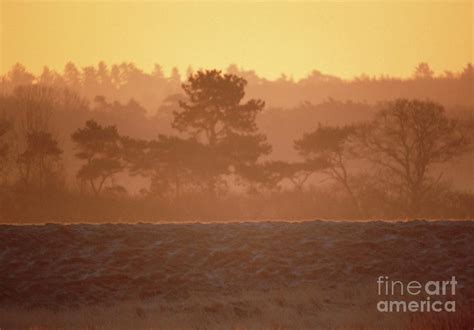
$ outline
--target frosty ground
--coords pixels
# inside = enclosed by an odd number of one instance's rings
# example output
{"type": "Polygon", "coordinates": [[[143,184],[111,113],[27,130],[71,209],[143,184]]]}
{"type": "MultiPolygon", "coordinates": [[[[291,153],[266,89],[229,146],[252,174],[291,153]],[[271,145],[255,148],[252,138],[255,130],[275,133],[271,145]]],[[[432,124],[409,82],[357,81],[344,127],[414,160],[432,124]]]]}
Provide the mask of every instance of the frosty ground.
{"type": "Polygon", "coordinates": [[[303,222],[187,223],[183,224],[85,224],[63,225],[55,224],[23,226],[0,225],[0,328],[95,328],[99,329],[136,328],[272,328],[361,328],[410,326],[428,328],[433,324],[453,324],[452,328],[462,327],[463,322],[471,322],[470,309],[474,302],[474,258],[474,221],[345,222],[307,221],[303,222]],[[439,314],[378,313],[376,309],[377,295],[377,278],[383,275],[402,281],[446,280],[455,275],[460,284],[456,296],[460,312],[439,314]]]}

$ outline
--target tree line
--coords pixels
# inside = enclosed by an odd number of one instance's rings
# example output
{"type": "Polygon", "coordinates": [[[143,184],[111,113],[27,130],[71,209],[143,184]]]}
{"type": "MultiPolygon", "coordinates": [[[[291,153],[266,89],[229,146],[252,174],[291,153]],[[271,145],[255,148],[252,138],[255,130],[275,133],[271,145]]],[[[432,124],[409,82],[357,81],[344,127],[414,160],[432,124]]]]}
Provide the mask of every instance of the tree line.
{"type": "MultiPolygon", "coordinates": [[[[400,99],[384,103],[370,120],[346,125],[319,124],[314,130],[302,134],[292,143],[300,159],[292,161],[270,159],[272,147],[257,125],[257,118],[266,105],[262,99],[246,97],[247,80],[240,76],[215,70],[193,72],[182,86],[184,97],[178,99],[179,107],[173,110],[171,123],[174,131],[169,134],[160,134],[154,139],[137,138],[121,133],[115,125],[104,125],[86,117],[84,126],[74,131],[68,139],[75,151],[77,187],[72,193],[66,189],[62,159],[63,151],[51,120],[51,108],[59,103],[72,111],[83,106],[81,99],[65,91],[60,92],[40,85],[16,90],[17,98],[5,98],[0,103],[4,109],[14,108],[24,114],[17,119],[5,115],[0,124],[0,160],[3,177],[1,193],[3,220],[19,217],[26,208],[30,210],[29,218],[49,216],[57,211],[63,217],[87,216],[96,219],[111,213],[106,210],[114,208],[126,216],[148,218],[266,218],[337,217],[341,218],[472,217],[473,193],[453,191],[442,175],[442,166],[467,153],[472,153],[472,122],[448,117],[440,104],[428,100],[400,99]],[[138,194],[128,194],[126,186],[118,184],[119,175],[144,178],[149,184],[138,194]],[[310,180],[316,177],[320,179],[321,184],[310,180]]],[[[97,102],[116,108],[120,104],[109,104],[101,97],[97,102]]]]}
{"type": "MultiPolygon", "coordinates": [[[[427,63],[419,63],[414,69],[411,77],[403,78],[382,75],[378,76],[361,75],[349,80],[314,70],[305,77],[298,80],[283,74],[275,80],[265,79],[252,70],[245,70],[233,64],[226,69],[226,73],[237,75],[248,81],[247,94],[253,98],[264,98],[267,102],[267,106],[289,108],[298,106],[302,102],[320,103],[331,97],[340,100],[352,100],[356,102],[367,102],[371,103],[400,97],[407,98],[431,99],[447,106],[474,106],[472,98],[473,89],[472,84],[474,73],[471,62],[458,72],[447,71],[436,74],[427,63]]],[[[60,72],[44,67],[41,73],[34,75],[18,62],[0,78],[0,92],[10,93],[18,86],[37,84],[59,88],[66,88],[91,101],[99,94],[110,100],[116,100],[123,103],[133,99],[145,107],[148,112],[153,112],[171,95],[181,93],[181,85],[195,70],[190,66],[185,73],[173,68],[167,75],[160,65],[156,63],[151,72],[145,72],[132,63],[108,64],[102,61],[95,65],[80,67],[71,62],[67,63],[60,72]]]]}

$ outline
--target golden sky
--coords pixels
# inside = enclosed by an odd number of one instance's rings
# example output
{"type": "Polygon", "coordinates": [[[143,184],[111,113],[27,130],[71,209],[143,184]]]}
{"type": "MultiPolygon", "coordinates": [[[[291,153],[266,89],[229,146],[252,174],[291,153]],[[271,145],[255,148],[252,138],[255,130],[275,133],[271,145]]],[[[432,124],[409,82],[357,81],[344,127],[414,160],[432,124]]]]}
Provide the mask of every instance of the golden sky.
{"type": "Polygon", "coordinates": [[[162,65],[166,74],[175,65],[184,73],[189,64],[196,68],[225,68],[233,62],[246,69],[253,69],[265,77],[274,78],[283,73],[299,79],[314,69],[347,78],[364,73],[371,75],[388,74],[398,76],[409,76],[420,61],[427,61],[438,74],[446,70],[460,71],[468,62],[473,62],[473,6],[471,1],[411,2],[393,1],[361,2],[357,1],[309,2],[216,2],[212,3],[184,2],[116,2],[72,1],[50,2],[0,0],[1,22],[0,57],[0,72],[4,73],[13,63],[20,62],[33,72],[40,72],[43,65],[62,71],[64,64],[70,60],[82,67],[103,60],[110,64],[129,60],[149,72],[155,62],[162,65]]]}

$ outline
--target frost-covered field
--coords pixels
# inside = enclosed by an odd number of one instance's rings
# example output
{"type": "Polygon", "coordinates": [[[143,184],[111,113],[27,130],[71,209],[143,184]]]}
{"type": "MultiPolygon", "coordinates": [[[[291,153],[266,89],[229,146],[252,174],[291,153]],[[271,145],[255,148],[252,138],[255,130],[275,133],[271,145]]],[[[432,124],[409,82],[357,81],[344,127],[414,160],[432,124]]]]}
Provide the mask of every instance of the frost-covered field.
{"type": "Polygon", "coordinates": [[[313,328],[391,326],[397,328],[402,324],[427,324],[460,319],[460,314],[443,314],[434,320],[433,315],[385,314],[376,311],[377,279],[381,274],[397,280],[408,281],[448,280],[454,275],[459,283],[456,298],[459,308],[465,310],[474,304],[474,221],[348,222],[310,221],[297,223],[264,222],[213,224],[137,224],[0,226],[0,328],[34,327],[125,328],[193,328],[313,328]]]}

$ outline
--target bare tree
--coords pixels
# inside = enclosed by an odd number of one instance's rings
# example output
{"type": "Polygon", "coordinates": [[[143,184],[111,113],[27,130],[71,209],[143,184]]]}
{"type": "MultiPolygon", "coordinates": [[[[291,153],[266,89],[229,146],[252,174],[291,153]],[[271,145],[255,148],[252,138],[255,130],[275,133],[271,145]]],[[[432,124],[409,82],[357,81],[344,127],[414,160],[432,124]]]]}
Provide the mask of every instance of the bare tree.
{"type": "Polygon", "coordinates": [[[387,104],[385,108],[376,114],[375,119],[360,130],[360,140],[364,149],[363,154],[368,160],[390,173],[390,184],[398,190],[406,203],[408,213],[413,216],[417,215],[426,195],[441,180],[441,175],[435,178],[432,172],[434,165],[445,163],[468,150],[470,143],[457,121],[447,118],[441,105],[428,101],[400,99],[387,104]]]}
{"type": "Polygon", "coordinates": [[[36,132],[28,133],[26,150],[19,156],[18,163],[26,187],[30,186],[31,180],[35,178],[39,189],[40,193],[43,191],[47,178],[53,178],[58,171],[58,164],[62,151],[58,146],[58,142],[54,139],[50,133],[35,131],[36,132]]]}
{"type": "Polygon", "coordinates": [[[57,181],[60,168],[59,162],[62,151],[58,144],[57,132],[54,131],[54,126],[52,120],[54,111],[60,107],[61,101],[61,94],[59,90],[51,87],[36,85],[30,85],[28,86],[20,86],[15,89],[12,95],[2,100],[5,112],[8,115],[12,117],[12,134],[11,149],[10,153],[16,158],[16,167],[20,180],[26,189],[30,189],[32,185],[36,185],[41,192],[46,184],[52,184],[57,181]]]}
{"type": "Polygon", "coordinates": [[[9,160],[9,156],[11,152],[9,142],[8,144],[7,138],[8,134],[11,130],[11,124],[8,120],[0,118],[0,176],[2,177],[2,181],[4,181],[6,176],[9,160]]]}

